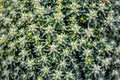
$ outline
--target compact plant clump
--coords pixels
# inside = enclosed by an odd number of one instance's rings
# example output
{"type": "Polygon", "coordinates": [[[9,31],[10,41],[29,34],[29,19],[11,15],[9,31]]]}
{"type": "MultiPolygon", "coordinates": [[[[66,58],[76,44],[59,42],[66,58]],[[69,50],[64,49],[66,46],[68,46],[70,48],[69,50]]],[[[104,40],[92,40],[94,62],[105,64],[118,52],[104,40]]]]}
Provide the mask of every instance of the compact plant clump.
{"type": "Polygon", "coordinates": [[[0,80],[120,80],[120,0],[0,0],[0,80]]]}

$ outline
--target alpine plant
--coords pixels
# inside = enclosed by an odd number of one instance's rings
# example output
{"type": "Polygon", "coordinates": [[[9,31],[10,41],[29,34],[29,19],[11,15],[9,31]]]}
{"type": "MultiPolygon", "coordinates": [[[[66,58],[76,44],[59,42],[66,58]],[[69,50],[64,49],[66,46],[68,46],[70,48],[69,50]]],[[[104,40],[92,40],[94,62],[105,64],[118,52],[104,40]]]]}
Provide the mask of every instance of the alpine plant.
{"type": "Polygon", "coordinates": [[[120,80],[120,0],[0,0],[0,80],[120,80]]]}

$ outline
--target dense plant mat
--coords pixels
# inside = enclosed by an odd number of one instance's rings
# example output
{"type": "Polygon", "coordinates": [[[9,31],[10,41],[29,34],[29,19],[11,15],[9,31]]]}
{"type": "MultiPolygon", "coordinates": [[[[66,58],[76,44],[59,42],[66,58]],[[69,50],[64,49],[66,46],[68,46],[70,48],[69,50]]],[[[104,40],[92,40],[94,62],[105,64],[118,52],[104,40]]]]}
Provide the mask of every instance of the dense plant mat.
{"type": "Polygon", "coordinates": [[[0,80],[120,80],[120,0],[0,0],[0,80]]]}

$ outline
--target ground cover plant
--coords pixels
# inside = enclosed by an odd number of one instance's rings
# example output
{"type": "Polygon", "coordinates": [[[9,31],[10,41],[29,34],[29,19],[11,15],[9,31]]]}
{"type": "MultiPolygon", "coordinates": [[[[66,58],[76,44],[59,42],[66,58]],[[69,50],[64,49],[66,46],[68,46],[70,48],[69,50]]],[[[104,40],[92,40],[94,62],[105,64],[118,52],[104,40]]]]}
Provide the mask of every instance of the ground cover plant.
{"type": "Polygon", "coordinates": [[[120,0],[0,0],[0,80],[120,80],[120,0]]]}

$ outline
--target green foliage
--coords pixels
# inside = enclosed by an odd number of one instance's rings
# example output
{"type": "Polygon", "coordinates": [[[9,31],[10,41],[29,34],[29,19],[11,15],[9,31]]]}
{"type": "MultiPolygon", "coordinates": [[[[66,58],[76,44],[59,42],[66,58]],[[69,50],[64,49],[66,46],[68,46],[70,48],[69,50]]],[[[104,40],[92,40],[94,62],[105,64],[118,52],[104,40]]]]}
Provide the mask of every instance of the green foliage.
{"type": "Polygon", "coordinates": [[[119,80],[120,78],[120,7],[120,0],[108,0],[104,1],[100,0],[0,0],[0,80],[119,80]]]}

